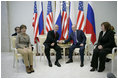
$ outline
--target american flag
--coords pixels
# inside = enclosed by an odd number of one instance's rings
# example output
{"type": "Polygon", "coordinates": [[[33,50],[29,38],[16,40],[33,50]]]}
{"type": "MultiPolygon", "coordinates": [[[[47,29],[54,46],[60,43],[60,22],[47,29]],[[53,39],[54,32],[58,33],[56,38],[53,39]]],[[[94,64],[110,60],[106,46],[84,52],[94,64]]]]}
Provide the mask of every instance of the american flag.
{"type": "Polygon", "coordinates": [[[61,38],[64,39],[62,38],[67,39],[68,37],[68,31],[67,18],[66,6],[66,2],[64,1],[63,1],[62,14],[62,34],[61,38]]]}
{"type": "Polygon", "coordinates": [[[38,35],[39,34],[38,21],[37,9],[37,5],[35,0],[34,5],[34,10],[33,17],[33,21],[32,25],[34,29],[34,43],[37,43],[36,40],[39,41],[37,34],[38,35]]]}
{"type": "Polygon", "coordinates": [[[82,30],[84,31],[82,32],[85,32],[85,28],[84,24],[85,24],[84,18],[83,5],[83,1],[79,1],[78,11],[79,9],[78,13],[77,20],[76,26],[77,24],[77,29],[82,30]]]}
{"type": "Polygon", "coordinates": [[[52,9],[52,5],[51,1],[48,1],[47,11],[46,22],[46,33],[48,33],[48,31],[53,30],[53,16],[52,9]]]}

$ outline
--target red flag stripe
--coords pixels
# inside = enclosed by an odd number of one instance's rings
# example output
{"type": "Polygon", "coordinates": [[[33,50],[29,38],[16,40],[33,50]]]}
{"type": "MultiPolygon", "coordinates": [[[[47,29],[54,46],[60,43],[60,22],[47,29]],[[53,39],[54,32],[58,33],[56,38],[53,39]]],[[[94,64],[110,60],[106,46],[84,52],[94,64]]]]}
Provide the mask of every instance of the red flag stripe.
{"type": "Polygon", "coordinates": [[[75,25],[77,25],[80,17],[81,11],[78,12],[77,20],[77,24],[75,25]]]}
{"type": "Polygon", "coordinates": [[[49,30],[52,30],[51,26],[49,22],[48,17],[46,20],[48,24],[49,28],[49,30]]]}
{"type": "Polygon", "coordinates": [[[82,16],[82,19],[80,24],[79,29],[80,30],[82,26],[84,20],[84,16],[82,16]]]}

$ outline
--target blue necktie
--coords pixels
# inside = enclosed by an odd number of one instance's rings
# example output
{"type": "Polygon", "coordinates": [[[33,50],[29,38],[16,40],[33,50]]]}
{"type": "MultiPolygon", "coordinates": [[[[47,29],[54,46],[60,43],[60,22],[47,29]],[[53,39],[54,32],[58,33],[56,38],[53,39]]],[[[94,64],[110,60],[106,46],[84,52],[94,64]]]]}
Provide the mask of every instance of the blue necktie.
{"type": "Polygon", "coordinates": [[[77,42],[76,39],[76,32],[74,32],[74,42],[75,46],[77,42]]]}

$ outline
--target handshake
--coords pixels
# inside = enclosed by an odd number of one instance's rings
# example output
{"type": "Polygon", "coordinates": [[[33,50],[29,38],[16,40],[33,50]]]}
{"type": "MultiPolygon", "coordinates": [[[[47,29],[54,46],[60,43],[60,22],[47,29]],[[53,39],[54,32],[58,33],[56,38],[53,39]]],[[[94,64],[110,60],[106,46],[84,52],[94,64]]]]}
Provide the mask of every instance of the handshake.
{"type": "Polygon", "coordinates": [[[58,40],[58,43],[62,44],[63,42],[64,44],[64,40],[58,40]]]}

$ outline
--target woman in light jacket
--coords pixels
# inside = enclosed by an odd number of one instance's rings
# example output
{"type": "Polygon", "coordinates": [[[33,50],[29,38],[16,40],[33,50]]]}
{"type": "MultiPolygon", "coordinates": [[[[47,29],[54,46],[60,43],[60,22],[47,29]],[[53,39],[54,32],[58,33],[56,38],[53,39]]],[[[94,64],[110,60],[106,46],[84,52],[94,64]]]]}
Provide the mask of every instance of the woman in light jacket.
{"type": "Polygon", "coordinates": [[[30,38],[28,34],[26,34],[26,29],[27,29],[26,25],[21,25],[20,27],[21,33],[17,35],[16,42],[16,46],[18,53],[20,53],[22,55],[24,62],[24,63],[26,67],[26,71],[28,74],[32,72],[34,72],[33,65],[33,53],[31,49],[31,47],[30,38]]]}

